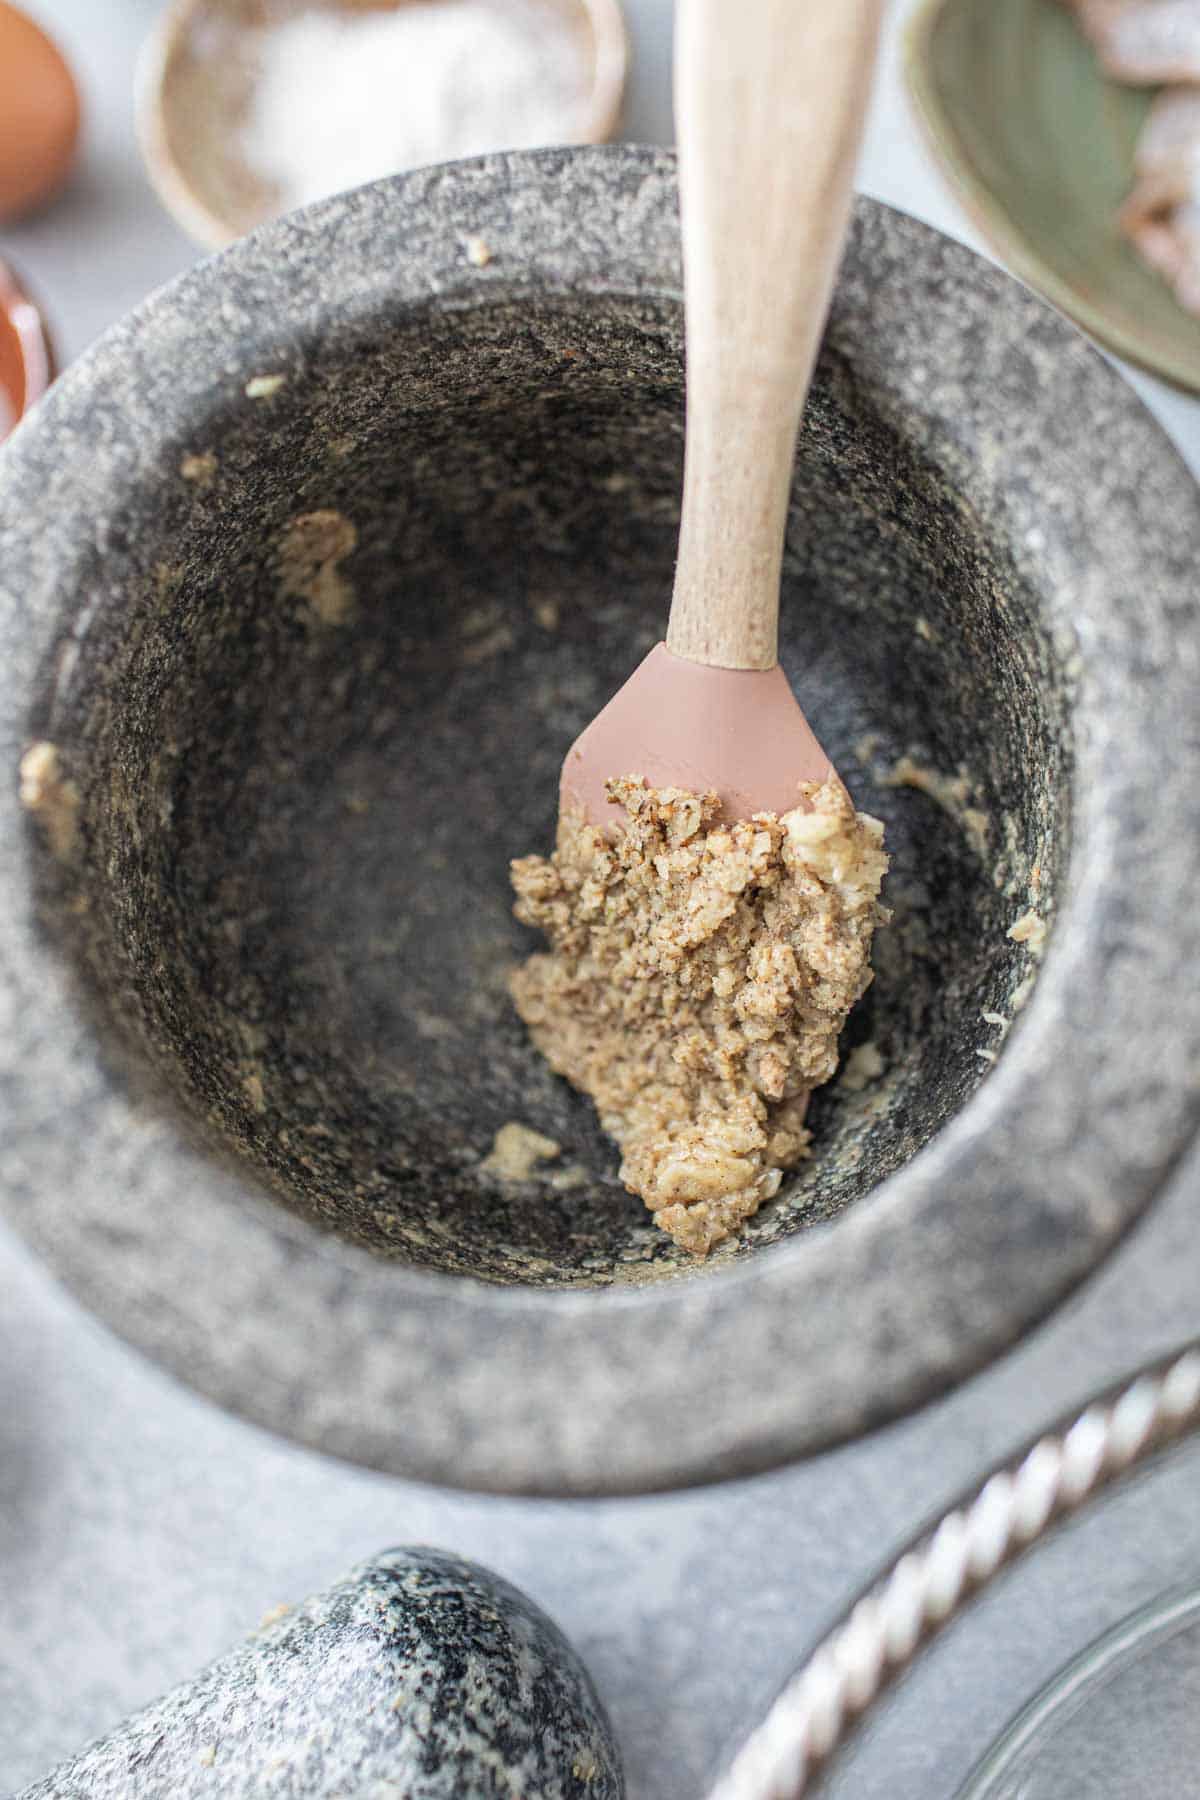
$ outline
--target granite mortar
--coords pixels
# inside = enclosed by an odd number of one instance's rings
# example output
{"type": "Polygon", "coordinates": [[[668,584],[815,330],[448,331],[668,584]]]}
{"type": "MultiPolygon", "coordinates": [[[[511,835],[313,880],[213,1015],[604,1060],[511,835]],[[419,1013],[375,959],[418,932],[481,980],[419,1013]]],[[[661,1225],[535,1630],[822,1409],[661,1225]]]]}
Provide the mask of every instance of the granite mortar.
{"type": "Polygon", "coordinates": [[[782,660],[857,802],[887,820],[896,922],[879,940],[877,981],[846,1039],[878,1048],[883,1074],[817,1096],[813,1161],[746,1233],[698,1272],[655,1233],[583,1099],[548,1074],[507,1003],[504,976],[530,943],[509,916],[507,859],[549,843],[562,750],[661,630],[672,565],[682,440],[682,354],[673,163],[665,152],[616,149],[500,156],[385,182],[275,223],[162,292],[80,361],[6,453],[0,490],[0,745],[11,769],[31,743],[53,746],[55,778],[23,818],[10,789],[0,812],[5,1081],[14,1119],[0,1158],[6,1210],[118,1328],[225,1403],[323,1448],[394,1470],[505,1490],[615,1491],[747,1472],[872,1425],[977,1367],[1081,1280],[1152,1197],[1194,1128],[1200,1012],[1176,981],[1199,935],[1188,900],[1198,872],[1191,683],[1200,645],[1191,582],[1200,524],[1192,481],[1127,387],[1070,328],[1010,280],[914,221],[861,201],[801,439],[784,571],[782,660]],[[515,1118],[562,1144],[562,1162],[515,1186],[480,1170],[497,1127],[515,1118]],[[1052,927],[1045,964],[1007,932],[1031,908],[1052,927]],[[477,268],[463,246],[482,233],[494,255],[477,268]]]}

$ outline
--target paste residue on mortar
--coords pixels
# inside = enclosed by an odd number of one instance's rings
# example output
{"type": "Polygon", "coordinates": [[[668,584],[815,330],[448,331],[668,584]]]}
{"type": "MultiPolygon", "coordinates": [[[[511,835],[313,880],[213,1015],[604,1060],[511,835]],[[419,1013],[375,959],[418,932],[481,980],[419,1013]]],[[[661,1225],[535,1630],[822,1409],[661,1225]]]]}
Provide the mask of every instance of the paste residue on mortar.
{"type": "Polygon", "coordinates": [[[678,1243],[700,1257],[734,1232],[778,1191],[783,1175],[809,1153],[804,1119],[809,1091],[833,1076],[845,1017],[872,980],[869,958],[873,931],[889,916],[878,900],[887,864],[881,823],[855,809],[840,781],[801,785],[796,809],[724,825],[716,795],[654,788],[633,776],[608,783],[609,796],[625,812],[624,828],[614,839],[564,811],[553,856],[520,858],[512,865],[518,919],[545,932],[551,948],[530,958],[511,978],[516,1006],[550,1065],[594,1099],[603,1125],[624,1151],[620,1177],[678,1243]]]}

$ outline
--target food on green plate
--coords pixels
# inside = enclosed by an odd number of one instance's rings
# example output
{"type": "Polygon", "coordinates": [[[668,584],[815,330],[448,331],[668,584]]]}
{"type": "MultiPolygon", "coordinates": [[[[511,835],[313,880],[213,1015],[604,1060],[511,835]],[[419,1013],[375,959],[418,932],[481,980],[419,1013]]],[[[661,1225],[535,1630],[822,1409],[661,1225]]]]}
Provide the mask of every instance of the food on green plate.
{"type": "Polygon", "coordinates": [[[1120,226],[1150,266],[1158,271],[1171,286],[1183,308],[1200,315],[1200,87],[1165,88],[1155,100],[1138,143],[1135,159],[1136,185],[1119,213],[1120,226]]]}
{"type": "Polygon", "coordinates": [[[1200,82],[1200,4],[1195,0],[1067,0],[1097,52],[1103,68],[1115,79],[1133,85],[1149,86],[1174,82],[1200,82]]]}
{"type": "Polygon", "coordinates": [[[1151,107],[1135,152],[1135,185],[1118,214],[1118,225],[1147,264],[1167,280],[1182,308],[1200,317],[1200,84],[1200,49],[1200,0],[1067,0],[1094,46],[1103,69],[1114,79],[1138,87],[1165,84],[1151,107]]]}

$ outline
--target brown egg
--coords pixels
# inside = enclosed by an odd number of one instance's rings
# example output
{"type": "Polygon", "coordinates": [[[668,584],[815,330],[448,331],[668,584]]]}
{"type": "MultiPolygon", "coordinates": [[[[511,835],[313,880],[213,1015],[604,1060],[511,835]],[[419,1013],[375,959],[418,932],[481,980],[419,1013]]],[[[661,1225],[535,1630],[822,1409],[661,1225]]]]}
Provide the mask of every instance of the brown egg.
{"type": "Polygon", "coordinates": [[[30,17],[4,0],[0,0],[0,221],[11,219],[34,208],[54,194],[69,173],[76,149],[80,118],[79,96],[73,77],[60,51],[30,17]]]}

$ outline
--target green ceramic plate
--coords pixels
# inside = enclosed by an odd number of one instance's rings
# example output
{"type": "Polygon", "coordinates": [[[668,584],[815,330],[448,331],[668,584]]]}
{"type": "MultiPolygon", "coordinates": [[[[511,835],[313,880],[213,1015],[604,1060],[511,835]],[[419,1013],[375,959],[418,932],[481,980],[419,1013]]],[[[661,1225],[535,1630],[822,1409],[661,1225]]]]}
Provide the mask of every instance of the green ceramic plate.
{"type": "Polygon", "coordinates": [[[1131,187],[1134,146],[1153,93],[1114,83],[1104,76],[1069,10],[1056,0],[925,0],[911,23],[907,44],[907,74],[921,119],[972,217],[1014,271],[1116,352],[1190,389],[1200,389],[1200,322],[1181,308],[1164,282],[1147,268],[1116,228],[1115,213],[1131,187]]]}

